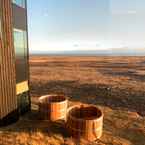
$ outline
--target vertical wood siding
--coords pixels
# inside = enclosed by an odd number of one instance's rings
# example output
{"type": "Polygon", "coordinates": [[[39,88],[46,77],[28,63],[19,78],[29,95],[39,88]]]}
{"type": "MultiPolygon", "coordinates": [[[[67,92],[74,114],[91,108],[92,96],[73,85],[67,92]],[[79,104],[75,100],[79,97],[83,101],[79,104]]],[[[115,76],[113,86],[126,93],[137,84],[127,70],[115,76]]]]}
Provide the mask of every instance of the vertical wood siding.
{"type": "Polygon", "coordinates": [[[2,35],[0,39],[0,59],[1,57],[0,64],[0,119],[1,119],[6,116],[17,108],[16,88],[15,71],[14,47],[13,43],[12,30],[12,4],[11,0],[0,0],[0,16],[2,31],[2,35]]]}

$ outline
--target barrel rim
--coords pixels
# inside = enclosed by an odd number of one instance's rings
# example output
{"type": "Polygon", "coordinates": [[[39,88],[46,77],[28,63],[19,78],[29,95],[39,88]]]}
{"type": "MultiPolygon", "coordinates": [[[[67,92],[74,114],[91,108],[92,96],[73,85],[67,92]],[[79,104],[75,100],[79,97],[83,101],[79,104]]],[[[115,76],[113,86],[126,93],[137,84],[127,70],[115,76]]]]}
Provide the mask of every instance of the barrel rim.
{"type": "Polygon", "coordinates": [[[45,104],[43,103],[48,104],[55,104],[53,105],[57,104],[61,104],[69,102],[68,101],[66,96],[65,95],[53,94],[47,94],[49,95],[44,95],[38,98],[38,99],[39,104],[45,104]],[[54,102],[48,102],[50,101],[46,102],[41,101],[46,98],[47,98],[55,96],[53,97],[59,96],[64,97],[64,100],[62,101],[56,102],[58,101],[54,102]]]}
{"type": "Polygon", "coordinates": [[[92,105],[86,104],[81,105],[83,104],[79,105],[74,105],[68,108],[67,111],[67,119],[68,117],[68,116],[72,118],[70,119],[81,121],[99,121],[103,119],[104,115],[101,109],[100,109],[95,105],[94,105],[90,104],[92,105]],[[87,119],[82,118],[78,118],[73,116],[69,113],[72,109],[76,107],[81,108],[81,106],[86,107],[94,107],[101,112],[101,116],[99,117],[89,118],[91,119],[87,118],[87,119]]]}

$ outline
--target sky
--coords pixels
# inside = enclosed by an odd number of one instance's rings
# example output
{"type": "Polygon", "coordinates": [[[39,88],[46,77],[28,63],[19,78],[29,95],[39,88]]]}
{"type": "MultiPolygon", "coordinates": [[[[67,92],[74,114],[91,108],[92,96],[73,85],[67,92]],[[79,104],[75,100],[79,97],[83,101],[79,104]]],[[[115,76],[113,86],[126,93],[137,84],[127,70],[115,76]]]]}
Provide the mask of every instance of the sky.
{"type": "Polygon", "coordinates": [[[82,50],[96,50],[117,49],[124,49],[133,50],[135,49],[139,51],[143,48],[145,48],[145,0],[36,0],[28,0],[28,20],[29,36],[29,40],[30,52],[43,51],[47,51],[51,52],[58,51],[64,51],[75,50],[73,51],[82,50]]]}

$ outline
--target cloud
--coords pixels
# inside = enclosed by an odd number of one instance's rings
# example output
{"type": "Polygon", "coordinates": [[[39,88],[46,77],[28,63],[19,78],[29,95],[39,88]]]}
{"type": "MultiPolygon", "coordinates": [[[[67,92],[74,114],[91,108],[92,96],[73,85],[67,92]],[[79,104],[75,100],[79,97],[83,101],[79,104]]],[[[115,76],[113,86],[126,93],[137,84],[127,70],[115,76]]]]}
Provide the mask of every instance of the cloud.
{"type": "Polygon", "coordinates": [[[113,11],[112,9],[112,14],[131,14],[129,15],[137,14],[137,11],[135,10],[122,10],[118,11],[120,10],[113,11]]]}
{"type": "Polygon", "coordinates": [[[75,44],[72,46],[77,47],[79,46],[79,44],[75,44]]]}
{"type": "Polygon", "coordinates": [[[127,13],[130,14],[136,14],[138,12],[134,10],[128,10],[127,13]]]}

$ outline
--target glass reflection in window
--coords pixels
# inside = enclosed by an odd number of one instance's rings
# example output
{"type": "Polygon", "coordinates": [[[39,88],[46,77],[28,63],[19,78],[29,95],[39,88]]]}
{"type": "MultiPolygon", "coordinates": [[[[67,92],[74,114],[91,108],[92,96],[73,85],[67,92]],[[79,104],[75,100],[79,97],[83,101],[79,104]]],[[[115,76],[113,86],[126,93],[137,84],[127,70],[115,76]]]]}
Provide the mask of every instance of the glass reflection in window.
{"type": "Polygon", "coordinates": [[[25,3],[26,5],[25,0],[13,0],[13,3],[21,7],[25,8],[25,3]]]}

